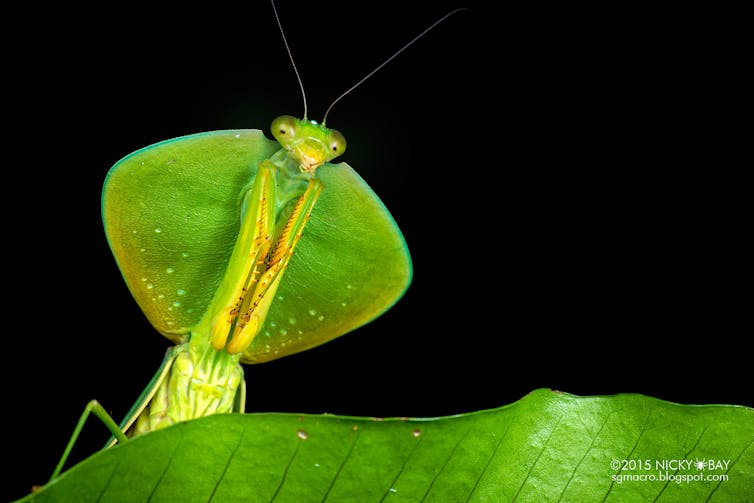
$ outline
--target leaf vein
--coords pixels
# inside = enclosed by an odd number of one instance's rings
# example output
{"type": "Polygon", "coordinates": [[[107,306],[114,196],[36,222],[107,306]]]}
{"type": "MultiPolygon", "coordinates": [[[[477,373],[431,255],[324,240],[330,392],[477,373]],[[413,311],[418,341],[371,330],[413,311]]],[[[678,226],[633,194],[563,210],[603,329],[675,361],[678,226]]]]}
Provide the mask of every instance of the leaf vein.
{"type": "Polygon", "coordinates": [[[173,459],[175,458],[175,454],[184,440],[184,436],[182,434],[172,451],[168,459],[168,462],[165,467],[161,472],[159,477],[151,491],[147,499],[147,503],[151,502],[154,495],[162,482],[162,481],[172,464],[173,459]]]}
{"type": "Polygon", "coordinates": [[[472,427],[469,427],[464,434],[455,444],[453,448],[445,460],[440,470],[436,473],[422,497],[421,502],[425,501],[432,489],[435,483],[439,477],[441,473],[443,473],[449,462],[453,457],[458,447],[465,439],[468,435],[472,427]]]}
{"type": "MultiPolygon", "coordinates": [[[[732,461],[724,473],[727,475],[736,463],[740,460],[743,455],[754,443],[754,439],[752,439],[742,450],[736,458],[736,459],[732,461]]],[[[722,476],[717,484],[711,492],[709,496],[705,501],[709,501],[717,490],[721,485],[723,481],[722,476]]]]}
{"type": "Polygon", "coordinates": [[[301,445],[300,441],[296,442],[296,447],[293,454],[289,460],[286,466],[281,479],[275,491],[270,500],[271,503],[276,499],[286,480],[289,470],[297,456],[301,445]]]}
{"type": "Polygon", "coordinates": [[[515,421],[515,419],[508,424],[508,426],[498,442],[497,443],[492,453],[488,459],[482,471],[479,476],[476,480],[468,497],[466,501],[470,501],[474,493],[477,489],[481,480],[484,476],[486,472],[489,467],[492,460],[495,456],[503,441],[506,437],[512,425],[515,421]]]}
{"type": "Polygon", "coordinates": [[[208,503],[212,501],[215,495],[217,490],[222,482],[225,476],[234,457],[238,451],[241,445],[247,429],[243,429],[235,447],[231,453],[225,465],[221,474],[214,487],[208,499],[208,503]]]}
{"type": "MultiPolygon", "coordinates": [[[[688,457],[696,448],[699,444],[701,440],[704,436],[709,427],[708,426],[704,428],[694,444],[689,450],[689,451],[684,454],[683,459],[688,459],[688,457]]],[[[653,503],[659,500],[660,497],[668,487],[670,483],[670,476],[653,501],[653,503]]],[[[674,471],[674,475],[678,474],[680,467],[679,467],[674,471]]]]}
{"type": "MultiPolygon", "coordinates": [[[[642,426],[639,434],[629,453],[622,458],[624,459],[631,459],[634,452],[645,432],[647,430],[646,425],[652,412],[651,408],[644,419],[644,423],[642,426]]],[[[607,498],[611,492],[615,484],[615,479],[613,477],[610,485],[602,500],[603,503],[607,498]]],[[[623,470],[619,470],[617,474],[621,474],[619,473],[623,470]]]]}
{"type": "Polygon", "coordinates": [[[581,465],[586,458],[589,453],[591,452],[595,445],[596,440],[597,440],[607,424],[609,423],[611,417],[616,411],[612,410],[605,419],[600,428],[597,432],[592,438],[590,444],[572,471],[567,482],[564,487],[559,497],[558,501],[562,501],[565,493],[573,480],[581,465]]]}
{"type": "Polygon", "coordinates": [[[400,477],[404,471],[407,465],[409,460],[413,457],[414,453],[423,441],[425,437],[421,436],[417,442],[415,442],[412,448],[409,453],[404,460],[401,467],[391,482],[388,488],[380,500],[380,502],[384,501],[387,496],[391,493],[390,489],[395,487],[396,482],[400,477]]]}
{"type": "Polygon", "coordinates": [[[100,502],[103,496],[106,492],[109,487],[114,476],[117,471],[120,464],[120,460],[118,459],[113,468],[108,478],[106,483],[97,497],[96,502],[100,502]]]}
{"type": "Polygon", "coordinates": [[[339,466],[324,495],[323,494],[322,502],[326,501],[330,493],[341,473],[344,467],[348,461],[352,453],[360,435],[361,430],[357,430],[355,436],[354,434],[353,440],[345,457],[339,466]]]}
{"type": "Polygon", "coordinates": [[[537,464],[542,454],[547,448],[547,446],[557,428],[565,415],[565,413],[562,413],[555,424],[550,431],[542,447],[539,451],[536,458],[529,468],[526,475],[523,480],[512,500],[512,501],[516,501],[522,490],[525,486],[527,481],[532,473],[533,469],[537,464]]]}

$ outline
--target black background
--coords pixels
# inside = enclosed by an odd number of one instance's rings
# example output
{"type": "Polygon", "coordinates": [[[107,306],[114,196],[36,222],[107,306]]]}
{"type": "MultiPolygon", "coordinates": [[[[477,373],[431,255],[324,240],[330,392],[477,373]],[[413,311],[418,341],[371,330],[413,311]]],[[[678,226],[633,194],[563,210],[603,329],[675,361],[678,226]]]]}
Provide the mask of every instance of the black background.
{"type": "MultiPolygon", "coordinates": [[[[395,307],[373,323],[312,351],[246,369],[249,410],[376,416],[439,416],[501,406],[543,386],[581,395],[636,392],[682,403],[754,404],[741,338],[751,335],[751,322],[743,325],[746,233],[735,178],[721,148],[718,89],[712,89],[704,26],[672,37],[653,12],[581,12],[507,8],[498,13],[468,1],[471,10],[452,17],[336,106],[327,121],[348,138],[347,160],[378,193],[401,227],[412,254],[415,271],[412,287],[395,307]]],[[[48,477],[86,401],[95,397],[119,420],[157,369],[168,343],[147,322],[127,291],[108,249],[100,219],[100,190],[108,168],[131,151],[167,138],[214,129],[267,128],[277,114],[302,114],[301,97],[269,4],[259,2],[240,11],[224,3],[165,11],[120,6],[97,13],[72,6],[16,19],[22,28],[7,62],[6,125],[4,203],[6,312],[3,342],[6,455],[13,465],[3,478],[3,499],[20,496],[48,477]]],[[[342,2],[304,6],[281,1],[278,9],[306,88],[311,118],[319,118],[333,99],[458,2],[382,2],[371,5],[342,2]]],[[[72,459],[79,460],[100,447],[109,435],[95,420],[85,431],[72,459]]]]}

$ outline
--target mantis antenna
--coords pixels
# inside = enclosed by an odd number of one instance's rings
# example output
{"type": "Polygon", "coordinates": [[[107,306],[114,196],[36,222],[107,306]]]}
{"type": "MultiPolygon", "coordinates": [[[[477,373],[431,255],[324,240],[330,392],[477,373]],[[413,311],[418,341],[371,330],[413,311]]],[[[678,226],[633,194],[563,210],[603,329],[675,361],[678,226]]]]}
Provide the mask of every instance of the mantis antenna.
{"type": "Polygon", "coordinates": [[[330,111],[335,104],[386,65],[401,53],[416,42],[441,23],[451,16],[457,13],[466,10],[470,10],[467,8],[457,8],[440,18],[398,50],[395,53],[360,80],[335,99],[326,110],[322,121],[322,125],[325,126],[327,117],[330,111]]]}
{"type": "MultiPolygon", "coordinates": [[[[457,8],[446,14],[436,21],[423,31],[399,49],[391,56],[383,62],[339,96],[330,104],[325,113],[321,124],[325,127],[327,116],[335,104],[372,76],[405,50],[416,42],[441,23],[451,16],[461,11],[470,10],[467,8],[457,8]]],[[[274,0],[271,0],[273,11],[287,52],[300,87],[304,104],[304,110],[303,119],[307,121],[307,105],[305,92],[301,77],[297,68],[284,32],[275,4],[274,0]]]]}
{"type": "Polygon", "coordinates": [[[276,9],[274,0],[271,0],[272,8],[286,49],[294,71],[298,81],[301,90],[304,106],[303,120],[307,120],[307,105],[304,87],[299,73],[296,66],[288,43],[278,14],[276,9]]]}

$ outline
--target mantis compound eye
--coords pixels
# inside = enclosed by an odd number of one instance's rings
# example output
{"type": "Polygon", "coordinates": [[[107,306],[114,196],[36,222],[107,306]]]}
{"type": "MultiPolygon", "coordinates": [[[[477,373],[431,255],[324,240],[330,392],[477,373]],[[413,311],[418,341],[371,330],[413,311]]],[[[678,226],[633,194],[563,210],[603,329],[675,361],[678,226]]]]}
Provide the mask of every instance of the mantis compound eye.
{"type": "Polygon", "coordinates": [[[333,129],[330,132],[328,140],[329,140],[330,159],[334,158],[341,155],[345,152],[346,146],[346,141],[344,136],[338,131],[333,129]]]}
{"type": "Polygon", "coordinates": [[[275,139],[282,144],[289,142],[295,137],[298,124],[298,120],[294,117],[289,115],[285,115],[278,117],[272,121],[271,130],[275,139]]]}

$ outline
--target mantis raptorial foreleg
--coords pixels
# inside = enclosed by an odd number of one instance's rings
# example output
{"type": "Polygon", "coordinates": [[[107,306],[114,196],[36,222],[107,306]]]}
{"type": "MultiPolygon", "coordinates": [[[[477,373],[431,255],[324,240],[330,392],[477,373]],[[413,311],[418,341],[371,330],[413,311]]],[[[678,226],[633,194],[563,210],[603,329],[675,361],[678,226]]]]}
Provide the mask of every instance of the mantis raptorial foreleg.
{"type": "Polygon", "coordinates": [[[304,228],[322,187],[321,181],[315,179],[311,179],[304,194],[298,199],[285,224],[277,236],[275,243],[265,258],[257,263],[256,277],[246,290],[247,294],[241,303],[235,329],[235,334],[228,344],[227,349],[231,354],[245,350],[262,327],[273,300],[284,271],[287,267],[296,245],[301,238],[304,228]]]}
{"type": "Polygon", "coordinates": [[[263,325],[281,279],[296,245],[301,238],[305,225],[322,189],[322,182],[315,178],[310,178],[302,194],[293,202],[289,195],[283,196],[279,187],[285,175],[278,175],[279,168],[268,159],[261,163],[253,184],[249,191],[241,229],[222,283],[215,298],[210,333],[211,344],[217,350],[225,349],[232,354],[240,353],[247,349],[263,325]],[[279,205],[286,205],[292,203],[288,215],[277,215],[279,205]]]}

